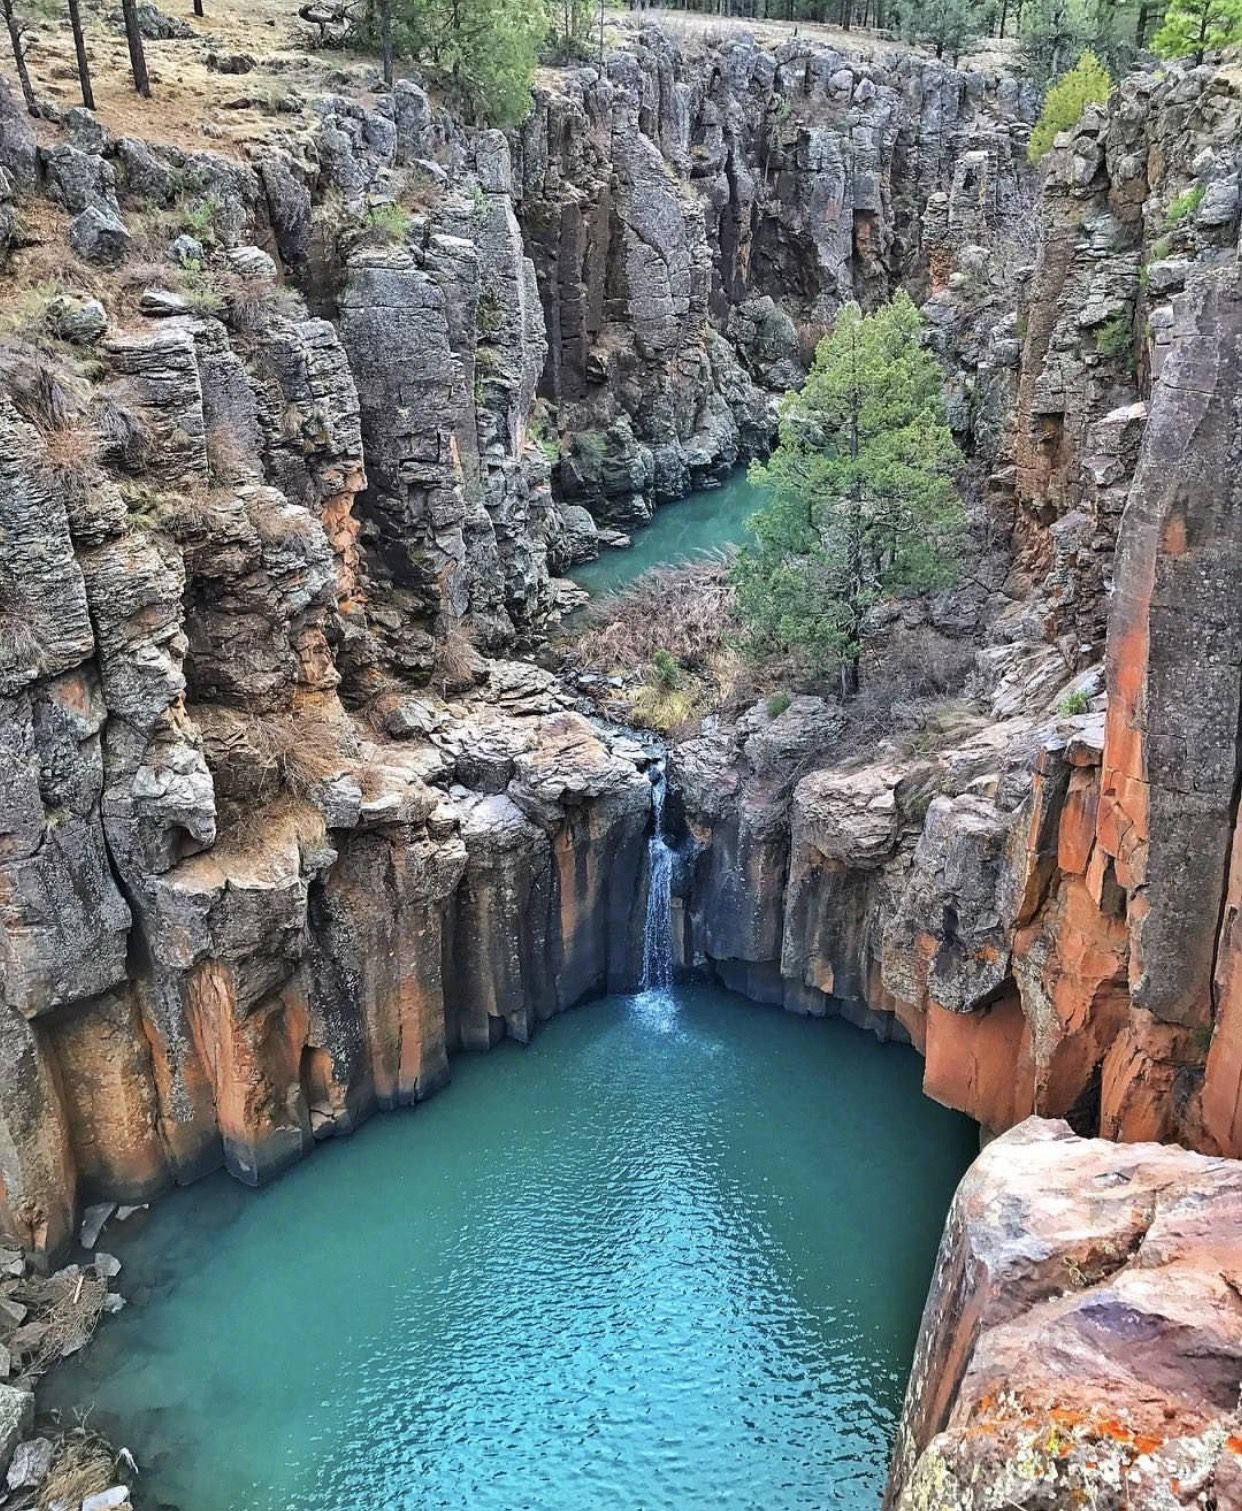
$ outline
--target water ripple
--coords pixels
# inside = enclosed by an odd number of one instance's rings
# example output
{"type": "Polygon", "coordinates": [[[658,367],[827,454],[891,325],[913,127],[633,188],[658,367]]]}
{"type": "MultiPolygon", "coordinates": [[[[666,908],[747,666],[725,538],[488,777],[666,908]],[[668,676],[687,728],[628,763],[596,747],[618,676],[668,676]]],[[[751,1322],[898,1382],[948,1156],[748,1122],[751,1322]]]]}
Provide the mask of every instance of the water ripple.
{"type": "Polygon", "coordinates": [[[256,1196],[214,1180],[171,1198],[154,1212],[146,1234],[121,1244],[129,1280],[159,1279],[158,1291],[110,1325],[96,1356],[55,1382],[63,1400],[98,1399],[100,1421],[119,1420],[150,1466],[155,1491],[182,1511],[665,1511],[804,1511],[876,1506],[924,1285],[950,1188],[969,1155],[969,1124],[918,1098],[918,1062],[844,1028],[754,1009],[719,991],[663,989],[594,1006],[551,1025],[532,1047],[462,1063],[453,1090],[415,1114],[379,1120],[256,1196]],[[125,1369],[96,1376],[119,1349],[125,1369]]]}

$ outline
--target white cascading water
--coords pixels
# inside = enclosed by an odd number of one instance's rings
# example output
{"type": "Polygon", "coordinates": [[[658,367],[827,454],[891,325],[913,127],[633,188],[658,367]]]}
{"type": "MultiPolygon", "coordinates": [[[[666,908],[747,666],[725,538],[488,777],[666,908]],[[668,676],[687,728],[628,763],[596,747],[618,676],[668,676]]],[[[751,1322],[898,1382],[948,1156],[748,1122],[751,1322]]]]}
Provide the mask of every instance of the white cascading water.
{"type": "Polygon", "coordinates": [[[648,853],[648,889],[644,930],[643,964],[641,986],[644,992],[667,988],[672,984],[673,964],[671,909],[671,892],[674,852],[667,842],[664,831],[664,817],[666,782],[663,764],[657,767],[652,789],[653,824],[648,853]]]}

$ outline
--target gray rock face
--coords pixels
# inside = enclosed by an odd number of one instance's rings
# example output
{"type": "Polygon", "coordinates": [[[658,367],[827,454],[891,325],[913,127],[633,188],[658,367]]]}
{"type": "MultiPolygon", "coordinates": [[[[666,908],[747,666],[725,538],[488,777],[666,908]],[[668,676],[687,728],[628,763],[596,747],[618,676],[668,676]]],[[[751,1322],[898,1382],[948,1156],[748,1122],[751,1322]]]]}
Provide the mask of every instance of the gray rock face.
{"type": "Polygon", "coordinates": [[[767,392],[792,386],[801,376],[796,322],[821,330],[847,298],[881,299],[897,285],[926,288],[932,256],[971,240],[986,240],[1023,196],[1023,177],[1014,148],[1034,103],[1002,81],[980,79],[973,90],[955,70],[897,53],[843,68],[841,55],[824,45],[792,38],[773,54],[740,36],[700,55],[646,29],[611,59],[603,81],[586,69],[566,73],[557,93],[540,90],[517,144],[518,210],[538,275],[552,345],[544,389],[560,406],[562,425],[579,442],[560,467],[563,491],[607,522],[636,522],[660,499],[675,497],[767,445],[775,420],[767,392]],[[920,217],[934,196],[955,207],[938,238],[920,239],[920,217]],[[978,167],[969,183],[960,165],[972,157],[978,167]]]}
{"type": "Polygon", "coordinates": [[[29,1431],[33,1423],[34,1409],[34,1399],[31,1393],[0,1384],[0,1468],[7,1471],[18,1443],[29,1431]]]}

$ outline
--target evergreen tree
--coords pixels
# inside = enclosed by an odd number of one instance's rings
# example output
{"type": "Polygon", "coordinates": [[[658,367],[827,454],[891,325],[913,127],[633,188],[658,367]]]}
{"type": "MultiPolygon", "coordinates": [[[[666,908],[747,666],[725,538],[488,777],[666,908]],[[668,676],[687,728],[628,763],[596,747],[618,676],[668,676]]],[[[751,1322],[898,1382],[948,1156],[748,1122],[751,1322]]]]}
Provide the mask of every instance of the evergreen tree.
{"type": "Polygon", "coordinates": [[[80,14],[79,0],[68,0],[68,9],[71,31],[73,36],[78,74],[83,103],[86,108],[93,110],[95,107],[84,34],[80,14]]]}
{"type": "Polygon", "coordinates": [[[476,120],[499,125],[516,124],[528,113],[538,46],[548,33],[548,15],[543,3],[526,0],[395,0],[401,49],[436,69],[450,81],[463,105],[476,120]]]}
{"type": "Polygon", "coordinates": [[[1222,48],[1242,40],[1242,0],[1171,0],[1162,24],[1153,39],[1152,45],[1158,55],[1165,58],[1193,56],[1196,64],[1202,63],[1206,51],[1222,48]]]}
{"type": "Polygon", "coordinates": [[[12,0],[0,0],[24,102],[29,114],[36,117],[39,112],[26,60],[26,28],[17,16],[12,0]]]}
{"type": "Polygon", "coordinates": [[[1037,164],[1051,148],[1057,134],[1073,126],[1079,119],[1087,103],[1107,101],[1113,83],[1108,73],[1093,51],[1087,50],[1080,54],[1074,67],[1051,86],[1046,94],[1040,116],[1032,132],[1028,145],[1028,159],[1037,164]]]}
{"type": "Polygon", "coordinates": [[[1020,31],[1022,58],[1028,72],[1038,84],[1043,85],[1067,71],[1076,57],[1099,39],[1098,11],[1088,0],[1026,0],[1020,31]]]}
{"type": "Polygon", "coordinates": [[[820,675],[839,670],[846,691],[857,690],[862,621],[877,600],[903,589],[929,590],[953,580],[965,518],[952,476],[961,458],[947,425],[939,367],[920,342],[921,318],[905,292],[871,315],[847,305],[820,346],[804,386],[783,400],[778,445],[766,464],[753,464],[750,477],[768,498],[752,522],[756,543],[740,554],[734,571],[739,607],[757,647],[794,652],[820,675]]]}
{"type": "Polygon", "coordinates": [[[596,0],[553,0],[551,11],[550,53],[553,58],[564,61],[587,57],[591,54],[594,25],[597,15],[596,0]]]}
{"type": "Polygon", "coordinates": [[[145,56],[144,46],[136,0],[121,0],[123,20],[134,86],[138,93],[145,98],[150,96],[150,85],[145,56]]]}
{"type": "Polygon", "coordinates": [[[989,29],[994,18],[994,6],[984,0],[921,0],[921,3],[904,5],[902,11],[902,31],[908,39],[923,41],[934,46],[936,58],[947,56],[954,61],[973,46],[981,33],[989,29]]]}

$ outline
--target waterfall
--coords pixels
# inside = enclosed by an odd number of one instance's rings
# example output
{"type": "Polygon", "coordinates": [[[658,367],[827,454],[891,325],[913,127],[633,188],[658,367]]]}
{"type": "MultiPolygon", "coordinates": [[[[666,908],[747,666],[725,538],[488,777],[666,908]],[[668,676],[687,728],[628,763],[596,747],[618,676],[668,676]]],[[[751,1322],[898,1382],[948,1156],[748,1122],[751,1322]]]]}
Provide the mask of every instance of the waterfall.
{"type": "Polygon", "coordinates": [[[666,784],[665,772],[662,763],[656,770],[652,788],[653,825],[648,850],[648,887],[643,946],[642,990],[646,992],[669,987],[672,982],[673,960],[671,910],[671,892],[674,852],[667,842],[664,831],[666,784]]]}

